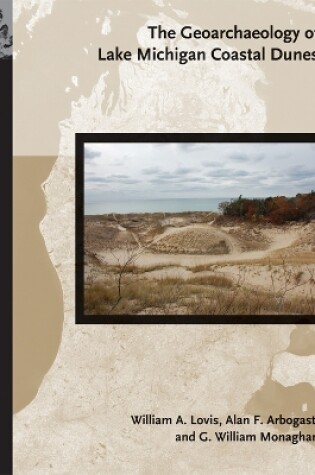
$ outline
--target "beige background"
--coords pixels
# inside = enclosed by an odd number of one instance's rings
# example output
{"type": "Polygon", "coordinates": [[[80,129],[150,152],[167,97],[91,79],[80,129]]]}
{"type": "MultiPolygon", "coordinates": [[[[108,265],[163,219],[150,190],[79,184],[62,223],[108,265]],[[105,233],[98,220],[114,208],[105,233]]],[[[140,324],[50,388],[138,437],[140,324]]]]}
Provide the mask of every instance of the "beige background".
{"type": "MultiPolygon", "coordinates": [[[[140,0],[132,1],[15,0],[14,126],[15,208],[15,310],[14,321],[15,403],[15,474],[189,474],[227,473],[231,474],[296,473],[313,472],[315,448],[311,445],[225,444],[207,447],[201,444],[175,444],[176,427],[134,427],[130,422],[130,414],[151,412],[166,417],[213,414],[217,416],[278,413],[312,414],[314,410],[315,331],[313,327],[247,325],[181,326],[74,326],[74,132],[314,132],[314,67],[311,63],[196,64],[184,66],[168,63],[105,65],[96,61],[97,48],[119,44],[129,50],[148,43],[145,22],[160,22],[169,28],[191,23],[203,28],[237,23],[241,26],[260,27],[272,23],[280,27],[314,28],[315,2],[308,0],[259,1],[249,0],[186,1],[140,0]]],[[[211,47],[214,43],[201,41],[196,47],[211,47]]],[[[190,43],[179,41],[178,47],[191,47],[190,43]]],[[[243,43],[229,42],[229,46],[240,48],[243,43]]],[[[313,49],[301,41],[297,47],[313,49]]]]}

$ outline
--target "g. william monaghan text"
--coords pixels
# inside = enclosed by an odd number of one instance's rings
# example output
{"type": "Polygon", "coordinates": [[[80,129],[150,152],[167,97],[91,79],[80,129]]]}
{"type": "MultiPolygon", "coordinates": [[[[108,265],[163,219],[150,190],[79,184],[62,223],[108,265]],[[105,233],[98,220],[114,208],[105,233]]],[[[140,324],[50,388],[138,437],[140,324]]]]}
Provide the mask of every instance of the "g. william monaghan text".
{"type": "Polygon", "coordinates": [[[268,442],[272,443],[281,442],[288,442],[295,445],[301,442],[315,442],[315,434],[314,427],[310,428],[315,425],[315,416],[301,417],[288,417],[281,414],[276,416],[270,415],[263,419],[261,415],[243,416],[239,416],[235,414],[228,415],[223,418],[216,417],[211,414],[207,416],[198,416],[194,415],[186,416],[178,415],[175,417],[160,417],[153,414],[142,414],[140,415],[131,415],[131,420],[134,425],[142,426],[153,425],[175,425],[184,426],[187,424],[194,426],[200,426],[209,425],[216,429],[213,432],[193,430],[182,433],[176,433],[175,438],[176,442],[215,442],[219,443],[268,442]],[[252,424],[257,428],[251,432],[241,430],[241,426],[248,426],[252,424]],[[258,429],[262,425],[273,425],[273,431],[258,429]],[[305,426],[311,429],[311,433],[305,433],[305,426]],[[283,426],[281,433],[277,433],[278,426],[283,426]],[[228,430],[221,429],[222,426],[227,426],[228,430]],[[233,430],[233,426],[238,426],[238,430],[233,430]],[[296,431],[297,427],[301,429],[296,431]]]}

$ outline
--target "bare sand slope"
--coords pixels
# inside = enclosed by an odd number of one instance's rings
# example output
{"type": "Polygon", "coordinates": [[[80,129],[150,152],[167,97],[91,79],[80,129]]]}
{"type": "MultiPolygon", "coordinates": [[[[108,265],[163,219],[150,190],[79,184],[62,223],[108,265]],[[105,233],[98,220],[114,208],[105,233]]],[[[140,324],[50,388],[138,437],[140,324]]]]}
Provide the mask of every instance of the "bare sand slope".
{"type": "MultiPolygon", "coordinates": [[[[235,262],[247,260],[249,261],[268,257],[272,252],[289,247],[299,238],[299,229],[294,229],[290,230],[286,229],[282,230],[278,228],[274,229],[267,229],[263,231],[267,241],[270,243],[267,249],[261,250],[242,252],[239,244],[236,239],[232,237],[227,233],[208,224],[204,225],[193,225],[178,229],[169,229],[159,236],[155,238],[153,242],[155,243],[171,235],[180,235],[183,231],[201,229],[208,230],[211,228],[213,235],[220,239],[224,239],[228,246],[229,250],[229,254],[219,255],[178,254],[166,253],[153,253],[147,248],[143,248],[139,247],[133,262],[140,267],[165,266],[191,267],[199,265],[205,265],[215,263],[235,262]]],[[[118,258],[122,263],[127,257],[127,252],[123,250],[117,250],[113,253],[107,250],[104,250],[97,253],[97,255],[103,263],[111,265],[117,264],[118,258]]]]}

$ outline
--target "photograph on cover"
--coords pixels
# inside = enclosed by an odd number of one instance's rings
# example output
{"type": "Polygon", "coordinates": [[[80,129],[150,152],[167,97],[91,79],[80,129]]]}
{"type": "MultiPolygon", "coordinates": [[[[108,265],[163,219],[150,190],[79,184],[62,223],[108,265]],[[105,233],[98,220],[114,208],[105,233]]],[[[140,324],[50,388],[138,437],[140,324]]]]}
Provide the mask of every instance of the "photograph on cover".
{"type": "Polygon", "coordinates": [[[277,322],[277,316],[313,316],[315,310],[315,144],[311,142],[276,142],[274,136],[270,141],[265,137],[258,141],[244,141],[244,137],[236,141],[221,135],[221,143],[197,134],[111,135],[111,139],[104,134],[105,141],[86,141],[81,143],[82,158],[77,153],[77,220],[82,222],[77,228],[77,271],[81,273],[81,288],[77,285],[77,303],[81,299],[81,309],[85,318],[102,316],[104,323],[115,321],[115,316],[130,316],[129,322],[150,322],[150,316],[156,316],[154,322],[168,322],[162,316],[176,316],[179,323],[203,315],[203,322],[216,322],[215,317],[234,322],[241,316],[258,316],[260,321],[277,322]]]}

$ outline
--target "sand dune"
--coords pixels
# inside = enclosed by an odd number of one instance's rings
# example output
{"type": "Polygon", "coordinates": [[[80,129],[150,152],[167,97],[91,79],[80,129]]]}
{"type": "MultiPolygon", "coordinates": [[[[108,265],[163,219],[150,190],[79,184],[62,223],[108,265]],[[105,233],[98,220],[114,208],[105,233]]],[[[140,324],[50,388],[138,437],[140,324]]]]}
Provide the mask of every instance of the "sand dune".
{"type": "MultiPolygon", "coordinates": [[[[202,264],[207,264],[242,261],[247,260],[261,259],[269,256],[272,252],[289,247],[299,238],[300,234],[299,229],[288,230],[274,229],[267,229],[263,231],[266,240],[270,242],[268,249],[252,251],[242,252],[239,242],[227,233],[211,225],[193,225],[184,227],[166,230],[163,234],[155,238],[152,242],[152,244],[158,243],[167,237],[174,236],[180,236],[187,230],[191,231],[191,240],[195,232],[200,229],[205,231],[206,236],[208,236],[207,232],[211,229],[211,234],[221,240],[225,240],[229,249],[228,253],[221,255],[176,254],[166,253],[154,253],[150,252],[150,246],[143,247],[139,246],[139,251],[135,260],[137,266],[146,267],[157,265],[171,266],[171,265],[188,267],[195,266],[202,264]]],[[[122,249],[117,249],[114,255],[106,249],[96,254],[102,261],[114,266],[118,258],[122,259],[126,258],[126,250],[122,249]]]]}
{"type": "Polygon", "coordinates": [[[142,215],[122,216],[120,221],[100,217],[86,220],[86,254],[85,277],[87,289],[91,288],[87,305],[90,312],[148,314],[241,314],[252,314],[315,313],[315,222],[305,223],[291,223],[281,226],[274,226],[267,224],[250,224],[243,222],[224,222],[220,225],[210,216],[204,213],[189,213],[185,215],[165,218],[153,215],[142,215]],[[118,277],[122,276],[121,293],[117,301],[118,277]]]}

